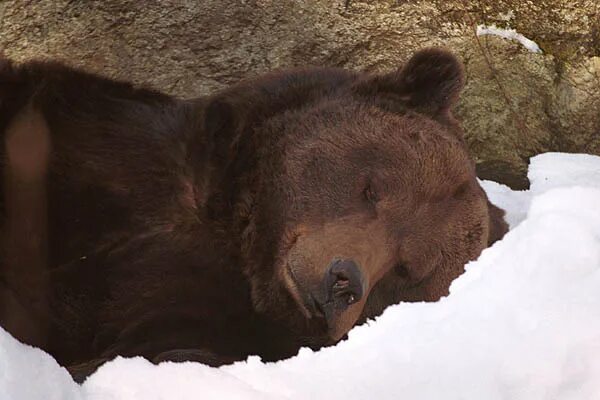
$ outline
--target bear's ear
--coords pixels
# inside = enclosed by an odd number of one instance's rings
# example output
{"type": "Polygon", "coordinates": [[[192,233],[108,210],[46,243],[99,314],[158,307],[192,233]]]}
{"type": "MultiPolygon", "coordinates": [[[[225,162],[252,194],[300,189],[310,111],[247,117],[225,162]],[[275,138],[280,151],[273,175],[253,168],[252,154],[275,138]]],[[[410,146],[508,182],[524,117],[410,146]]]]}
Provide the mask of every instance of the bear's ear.
{"type": "Polygon", "coordinates": [[[464,85],[464,74],[462,64],[453,54],[446,50],[438,48],[429,48],[417,51],[406,64],[396,71],[385,75],[374,77],[357,85],[358,92],[373,95],[382,94],[392,95],[407,106],[425,112],[436,114],[446,112],[455,104],[464,85]]]}
{"type": "Polygon", "coordinates": [[[211,99],[205,108],[204,115],[204,131],[211,137],[216,138],[221,135],[218,134],[226,132],[233,128],[233,108],[229,103],[219,98],[211,99]]]}
{"type": "Polygon", "coordinates": [[[236,118],[233,105],[225,99],[217,97],[209,100],[204,109],[204,115],[203,126],[208,144],[214,155],[224,160],[229,159],[234,146],[236,131],[236,118]]]}

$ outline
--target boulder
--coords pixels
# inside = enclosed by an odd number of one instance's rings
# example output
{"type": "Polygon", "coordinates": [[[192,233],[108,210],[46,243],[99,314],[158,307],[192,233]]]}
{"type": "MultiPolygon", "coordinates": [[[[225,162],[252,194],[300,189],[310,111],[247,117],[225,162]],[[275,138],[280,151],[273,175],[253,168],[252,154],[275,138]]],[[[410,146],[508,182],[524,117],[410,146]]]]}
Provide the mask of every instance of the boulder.
{"type": "Polygon", "coordinates": [[[464,60],[468,82],[456,113],[464,122],[466,140],[476,160],[480,177],[499,181],[517,189],[527,188],[526,173],[529,157],[547,151],[600,153],[600,3],[595,0],[538,0],[534,1],[486,0],[475,2],[448,0],[400,0],[280,1],[252,0],[160,1],[110,0],[100,1],[42,0],[34,2],[4,0],[0,5],[0,51],[13,59],[54,58],[107,76],[146,84],[163,91],[185,97],[205,95],[242,79],[273,69],[309,65],[323,65],[377,71],[393,68],[417,49],[428,46],[447,46],[464,60]],[[540,46],[541,52],[531,52],[516,40],[476,35],[477,25],[514,29],[540,46]]]}

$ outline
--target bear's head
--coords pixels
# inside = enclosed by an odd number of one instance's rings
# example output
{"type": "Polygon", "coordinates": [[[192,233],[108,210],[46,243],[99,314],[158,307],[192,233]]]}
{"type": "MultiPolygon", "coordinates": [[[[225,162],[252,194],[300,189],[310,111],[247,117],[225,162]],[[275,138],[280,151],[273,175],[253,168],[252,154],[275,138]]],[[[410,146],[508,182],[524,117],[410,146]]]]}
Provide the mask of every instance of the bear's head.
{"type": "Polygon", "coordinates": [[[450,112],[464,84],[462,65],[450,53],[439,49],[426,49],[415,54],[406,65],[391,73],[380,75],[359,74],[335,69],[309,69],[275,74],[235,87],[207,100],[204,126],[211,136],[212,184],[216,189],[206,203],[219,216],[229,206],[256,310],[296,332],[302,344],[318,346],[338,341],[357,321],[378,314],[387,305],[401,301],[435,300],[447,293],[451,281],[461,273],[465,263],[477,257],[488,244],[490,227],[486,194],[478,184],[473,163],[462,140],[462,131],[450,112]]]}

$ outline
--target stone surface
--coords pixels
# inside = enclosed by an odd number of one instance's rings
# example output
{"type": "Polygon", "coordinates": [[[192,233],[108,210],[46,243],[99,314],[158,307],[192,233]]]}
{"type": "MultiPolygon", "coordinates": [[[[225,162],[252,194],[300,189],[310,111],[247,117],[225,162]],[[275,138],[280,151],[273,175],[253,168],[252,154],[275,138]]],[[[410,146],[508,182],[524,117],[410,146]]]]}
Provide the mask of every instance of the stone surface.
{"type": "Polygon", "coordinates": [[[384,70],[396,67],[416,49],[432,45],[446,46],[456,52],[465,62],[468,81],[457,114],[464,121],[467,141],[477,162],[480,176],[501,181],[515,188],[527,187],[525,173],[529,157],[540,152],[555,151],[600,153],[600,2],[593,0],[483,0],[476,2],[448,0],[349,1],[310,0],[304,1],[241,0],[237,1],[150,0],[142,2],[135,0],[74,1],[70,0],[0,0],[0,50],[13,59],[54,58],[115,78],[131,80],[183,97],[192,97],[210,93],[243,78],[278,68],[303,65],[326,65],[369,70],[384,70]],[[516,42],[489,36],[475,37],[475,28],[480,23],[515,29],[541,46],[543,54],[530,53],[516,42]]]}

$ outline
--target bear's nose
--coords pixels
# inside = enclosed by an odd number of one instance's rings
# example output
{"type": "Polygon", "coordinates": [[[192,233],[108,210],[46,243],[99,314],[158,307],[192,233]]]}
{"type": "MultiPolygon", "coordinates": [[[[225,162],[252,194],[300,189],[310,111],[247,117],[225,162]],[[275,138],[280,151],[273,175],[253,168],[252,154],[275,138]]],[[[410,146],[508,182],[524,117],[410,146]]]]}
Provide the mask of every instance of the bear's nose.
{"type": "Polygon", "coordinates": [[[364,279],[360,268],[354,260],[347,259],[345,260],[335,260],[330,264],[327,275],[328,303],[333,303],[334,307],[339,310],[343,310],[352,304],[357,302],[362,298],[364,291],[363,287],[364,279]]]}

